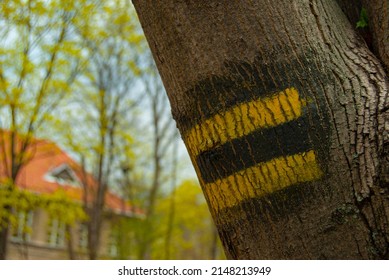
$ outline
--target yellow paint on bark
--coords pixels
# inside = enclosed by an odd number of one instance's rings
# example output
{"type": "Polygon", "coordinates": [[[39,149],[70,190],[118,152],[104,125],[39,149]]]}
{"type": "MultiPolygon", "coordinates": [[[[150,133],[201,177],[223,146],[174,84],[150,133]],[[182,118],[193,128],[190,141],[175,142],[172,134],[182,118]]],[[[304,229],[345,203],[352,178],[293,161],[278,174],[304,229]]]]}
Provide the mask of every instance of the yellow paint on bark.
{"type": "Polygon", "coordinates": [[[271,193],[285,188],[292,185],[319,179],[324,175],[321,169],[317,162],[315,152],[311,150],[307,152],[284,157],[275,158],[267,162],[263,162],[244,170],[235,173],[227,177],[205,185],[204,190],[214,210],[219,211],[227,207],[231,207],[238,204],[242,201],[251,198],[264,196],[271,193]]]}
{"type": "MultiPolygon", "coordinates": [[[[206,120],[192,128],[184,137],[189,152],[193,160],[203,152],[222,145],[235,139],[244,137],[257,130],[276,126],[300,118],[303,114],[303,109],[308,103],[300,97],[298,92],[295,88],[291,87],[270,96],[261,98],[237,105],[206,120]]],[[[313,149],[309,151],[292,155],[277,157],[236,172],[226,177],[207,184],[200,178],[207,198],[215,211],[219,211],[227,207],[231,207],[251,198],[260,197],[281,190],[290,186],[319,179],[324,175],[318,163],[313,149]]]]}
{"type": "Polygon", "coordinates": [[[254,131],[261,128],[273,127],[300,117],[302,114],[302,109],[307,103],[299,97],[298,91],[292,87],[268,97],[261,98],[245,103],[237,105],[226,111],[218,114],[193,127],[184,138],[190,153],[195,157],[202,152],[223,144],[233,139],[242,137],[249,134],[254,131]]]}

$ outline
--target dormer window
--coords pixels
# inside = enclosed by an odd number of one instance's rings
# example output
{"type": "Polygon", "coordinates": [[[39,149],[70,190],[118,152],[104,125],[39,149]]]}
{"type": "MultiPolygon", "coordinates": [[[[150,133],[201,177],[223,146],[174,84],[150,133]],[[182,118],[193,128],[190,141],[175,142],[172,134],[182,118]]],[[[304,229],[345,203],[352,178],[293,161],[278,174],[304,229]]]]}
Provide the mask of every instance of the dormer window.
{"type": "Polygon", "coordinates": [[[73,170],[66,164],[63,164],[58,167],[53,169],[45,176],[46,180],[51,182],[55,182],[62,185],[68,185],[76,187],[80,187],[79,181],[73,170]]]}

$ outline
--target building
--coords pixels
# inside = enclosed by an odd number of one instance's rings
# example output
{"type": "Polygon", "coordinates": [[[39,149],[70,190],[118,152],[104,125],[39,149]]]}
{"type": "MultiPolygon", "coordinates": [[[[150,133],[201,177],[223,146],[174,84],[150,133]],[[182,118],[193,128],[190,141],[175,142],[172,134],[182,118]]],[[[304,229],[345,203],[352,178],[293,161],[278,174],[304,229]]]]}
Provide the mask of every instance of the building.
{"type": "MultiPolygon", "coordinates": [[[[20,170],[15,183],[18,190],[38,198],[63,197],[74,203],[75,207],[82,209],[85,205],[90,205],[93,200],[93,194],[96,189],[97,183],[91,174],[86,173],[81,166],[55,144],[45,140],[33,139],[25,152],[27,160],[20,170]]],[[[78,259],[87,258],[87,227],[83,222],[82,218],[71,226],[67,226],[61,221],[61,217],[56,217],[43,207],[34,207],[26,209],[14,209],[14,220],[9,232],[7,255],[7,259],[69,259],[69,247],[78,259]]],[[[117,250],[113,237],[112,224],[117,217],[125,217],[130,219],[143,217],[142,211],[131,206],[114,193],[108,192],[105,197],[104,221],[102,227],[101,242],[99,250],[99,258],[114,258],[117,250]]],[[[9,146],[9,132],[2,131],[0,135],[0,186],[4,185],[10,173],[9,146]]]]}

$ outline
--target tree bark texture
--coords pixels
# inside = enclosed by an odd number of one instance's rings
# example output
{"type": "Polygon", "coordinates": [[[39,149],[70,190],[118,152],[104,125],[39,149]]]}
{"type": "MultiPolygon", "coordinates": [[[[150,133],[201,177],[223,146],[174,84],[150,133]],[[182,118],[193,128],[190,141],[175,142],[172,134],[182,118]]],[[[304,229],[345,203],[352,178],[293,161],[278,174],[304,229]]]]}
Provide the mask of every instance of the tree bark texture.
{"type": "Polygon", "coordinates": [[[235,259],[380,259],[389,257],[389,187],[379,178],[385,144],[388,140],[388,79],[381,63],[369,50],[364,42],[356,33],[336,2],[332,0],[221,1],[169,0],[159,1],[133,0],[136,9],[169,97],[174,117],[197,173],[228,258],[235,259]]]}

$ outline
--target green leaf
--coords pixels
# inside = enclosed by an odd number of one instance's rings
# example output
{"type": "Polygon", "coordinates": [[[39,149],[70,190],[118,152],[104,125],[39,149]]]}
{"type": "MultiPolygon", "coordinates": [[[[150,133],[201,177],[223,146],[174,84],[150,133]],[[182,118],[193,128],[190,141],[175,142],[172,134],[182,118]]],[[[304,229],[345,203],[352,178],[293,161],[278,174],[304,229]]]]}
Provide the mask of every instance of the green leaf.
{"type": "Polygon", "coordinates": [[[367,11],[364,7],[363,9],[362,7],[359,20],[356,25],[357,28],[364,28],[368,26],[368,18],[367,11]]]}

